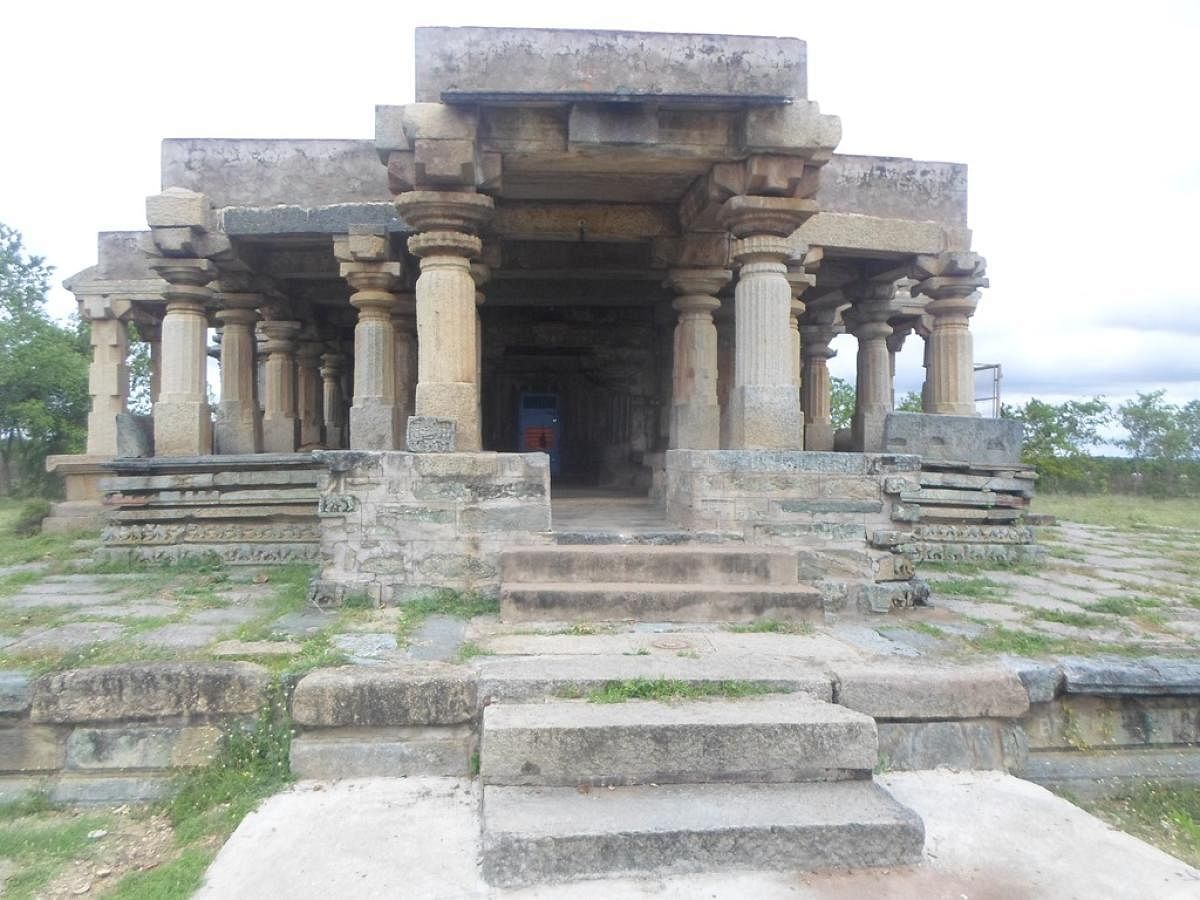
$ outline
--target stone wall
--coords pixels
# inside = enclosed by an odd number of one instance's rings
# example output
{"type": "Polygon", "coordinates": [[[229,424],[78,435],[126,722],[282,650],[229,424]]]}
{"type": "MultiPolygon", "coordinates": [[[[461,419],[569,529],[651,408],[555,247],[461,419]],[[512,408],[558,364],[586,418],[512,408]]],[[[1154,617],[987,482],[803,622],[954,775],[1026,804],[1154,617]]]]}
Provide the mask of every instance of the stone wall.
{"type": "Polygon", "coordinates": [[[112,560],[168,561],[214,554],[228,564],[260,565],[266,563],[316,562],[319,555],[319,532],[317,520],[318,481],[321,471],[309,453],[224,456],[133,458],[114,460],[106,466],[115,475],[101,482],[109,511],[97,557],[112,560]]]}
{"type": "Polygon", "coordinates": [[[549,460],[545,454],[319,451],[314,456],[328,468],[322,483],[319,510],[323,568],[314,593],[321,602],[340,602],[347,594],[364,593],[377,602],[396,603],[438,587],[495,594],[499,587],[499,558],[502,551],[514,545],[549,542],[550,518],[549,460]]]}
{"type": "Polygon", "coordinates": [[[250,726],[268,701],[270,678],[265,668],[248,663],[188,663],[146,663],[80,669],[33,678],[18,672],[0,672],[0,802],[30,792],[46,792],[52,802],[68,804],[115,803],[156,799],[168,791],[172,778],[182,770],[205,765],[219,752],[228,729],[250,726]]]}

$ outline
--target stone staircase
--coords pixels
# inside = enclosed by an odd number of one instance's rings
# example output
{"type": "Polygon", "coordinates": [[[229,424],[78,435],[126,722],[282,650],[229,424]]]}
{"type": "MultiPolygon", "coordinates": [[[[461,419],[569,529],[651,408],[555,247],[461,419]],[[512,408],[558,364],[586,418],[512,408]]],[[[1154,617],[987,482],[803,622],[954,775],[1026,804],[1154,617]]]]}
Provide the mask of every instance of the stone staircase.
{"type": "Polygon", "coordinates": [[[746,622],[765,618],[789,622],[820,621],[823,617],[822,593],[810,584],[798,581],[797,553],[782,548],[736,544],[681,543],[672,545],[606,543],[518,547],[501,554],[501,619],[510,622],[536,621],[593,622],[634,620],[666,622],[746,622]]]}
{"type": "Polygon", "coordinates": [[[920,819],[870,780],[879,749],[873,718],[801,693],[669,703],[650,701],[604,704],[555,699],[537,703],[493,703],[484,709],[481,744],[483,874],[492,884],[509,887],[626,873],[672,874],[730,869],[802,870],[900,865],[920,861],[925,833],[920,819]]]}

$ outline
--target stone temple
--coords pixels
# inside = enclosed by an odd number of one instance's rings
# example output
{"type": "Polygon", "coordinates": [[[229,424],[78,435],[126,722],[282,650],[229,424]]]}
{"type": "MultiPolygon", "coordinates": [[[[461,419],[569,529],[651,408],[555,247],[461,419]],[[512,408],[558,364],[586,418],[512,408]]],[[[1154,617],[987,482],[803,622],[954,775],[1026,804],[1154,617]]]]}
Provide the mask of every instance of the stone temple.
{"type": "Polygon", "coordinates": [[[913,566],[927,559],[1021,558],[1038,552],[1023,518],[1034,476],[1019,463],[1020,429],[976,415],[970,320],[986,282],[985,260],[971,248],[964,164],[836,154],[841,124],[806,96],[806,44],[790,38],[473,28],[418,28],[414,104],[376,107],[373,138],[338,140],[164,140],[160,193],[147,199],[147,231],[101,233],[98,264],[67,279],[93,334],[88,452],[49,461],[68,487],[47,528],[103,522],[102,554],[156,560],[213,552],[228,562],[319,562],[314,600],[333,604],[352,593],[390,604],[437,586],[501,595],[505,619],[792,620],[921,604],[926,594],[913,566]],[[852,429],[835,434],[830,411],[829,342],[844,331],[857,338],[857,399],[852,429]],[[925,346],[924,414],[892,412],[894,356],[914,334],[925,346]],[[150,344],[153,414],[129,414],[128,341],[150,344]],[[219,398],[209,401],[209,357],[219,360],[219,398]]]}

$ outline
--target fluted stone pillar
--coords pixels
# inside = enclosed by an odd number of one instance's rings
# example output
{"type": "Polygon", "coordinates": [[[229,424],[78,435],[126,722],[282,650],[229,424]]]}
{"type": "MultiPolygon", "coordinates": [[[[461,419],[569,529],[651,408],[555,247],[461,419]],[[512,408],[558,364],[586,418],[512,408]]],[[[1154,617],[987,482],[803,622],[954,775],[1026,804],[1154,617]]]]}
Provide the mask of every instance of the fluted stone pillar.
{"type": "Polygon", "coordinates": [[[92,357],[89,369],[89,392],[91,396],[91,405],[88,417],[86,451],[89,455],[115,456],[117,452],[116,416],[127,411],[129,387],[129,376],[127,364],[128,350],[128,328],[125,322],[116,318],[97,318],[90,321],[90,337],[92,357]]]}
{"type": "Polygon", "coordinates": [[[154,411],[155,453],[159,456],[188,456],[212,453],[212,427],[207,396],[207,321],[206,307],[213,295],[208,285],[216,275],[216,268],[210,260],[202,258],[162,258],[151,261],[150,265],[167,283],[164,293],[166,309],[161,328],[163,362],[160,392],[154,411]]]}
{"type": "Polygon", "coordinates": [[[985,260],[977,254],[968,252],[948,252],[935,257],[918,257],[914,269],[920,281],[913,289],[914,296],[922,294],[931,298],[923,310],[932,320],[928,344],[928,411],[936,414],[976,416],[974,380],[973,343],[969,328],[969,320],[978,305],[979,288],[988,286],[985,260]]]}
{"type": "Polygon", "coordinates": [[[161,391],[162,369],[161,323],[156,323],[152,325],[143,325],[140,330],[149,347],[150,385],[149,384],[150,401],[152,406],[157,403],[161,391]]]}
{"type": "Polygon", "coordinates": [[[390,290],[400,276],[400,264],[396,262],[343,263],[342,274],[354,289],[350,302],[358,310],[358,320],[354,332],[354,374],[352,404],[350,410],[350,448],[365,450],[393,450],[402,448],[402,425],[396,409],[395,330],[391,318],[396,305],[396,297],[390,290]]]}
{"type": "Polygon", "coordinates": [[[323,398],[323,383],[320,368],[324,346],[321,342],[311,338],[300,342],[296,355],[297,381],[297,398],[299,418],[299,446],[304,449],[325,446],[323,398]]]}
{"type": "Polygon", "coordinates": [[[262,448],[261,413],[256,393],[256,350],[255,327],[258,317],[256,309],[262,302],[261,294],[222,293],[219,299],[220,307],[215,314],[223,329],[220,350],[220,376],[221,390],[214,429],[215,451],[220,454],[247,454],[260,452],[262,448]]]}
{"type": "Polygon", "coordinates": [[[266,357],[263,375],[264,406],[263,421],[263,447],[266,452],[291,453],[297,449],[299,432],[296,398],[296,368],[294,356],[297,337],[302,327],[300,321],[270,320],[261,323],[259,327],[265,338],[262,349],[266,357]]]}
{"type": "Polygon", "coordinates": [[[827,362],[838,354],[829,346],[838,331],[830,324],[801,325],[803,369],[801,381],[802,405],[805,421],[805,449],[817,451],[832,451],[834,447],[834,428],[832,422],[832,383],[827,362]]]}
{"type": "Polygon", "coordinates": [[[417,380],[418,356],[415,295],[411,293],[397,294],[397,304],[392,316],[395,333],[396,408],[401,430],[415,410],[415,391],[417,380]]]}
{"type": "Polygon", "coordinates": [[[409,251],[422,260],[416,285],[416,314],[419,346],[418,377],[415,400],[416,416],[450,419],[455,423],[455,450],[478,451],[481,447],[480,397],[478,374],[476,287],[470,263],[483,249],[477,231],[494,213],[491,197],[467,192],[414,191],[399,194],[395,203],[402,218],[420,232],[408,240],[409,251]]]}
{"type": "Polygon", "coordinates": [[[738,197],[728,200],[722,210],[722,219],[731,229],[736,239],[732,255],[739,268],[735,292],[736,336],[735,382],[730,401],[730,442],[733,449],[800,449],[803,429],[799,398],[794,382],[790,323],[792,294],[785,263],[794,253],[788,237],[811,212],[813,205],[808,201],[769,197],[738,197]]]}
{"type": "Polygon", "coordinates": [[[320,373],[322,380],[322,387],[325,442],[329,449],[344,449],[346,445],[344,407],[344,398],[341,383],[344,370],[344,359],[340,353],[329,352],[322,355],[320,373]]]}
{"type": "Polygon", "coordinates": [[[863,284],[855,293],[857,301],[844,315],[847,328],[858,340],[855,410],[852,423],[853,445],[858,450],[873,452],[881,451],[884,420],[892,410],[890,361],[887,340],[893,330],[887,320],[895,312],[890,301],[895,289],[890,284],[863,284]]]}
{"type": "Polygon", "coordinates": [[[896,357],[902,350],[909,331],[905,330],[898,330],[893,324],[893,333],[885,339],[889,357],[889,386],[892,408],[895,409],[895,389],[896,357]]]}
{"type": "Polygon", "coordinates": [[[723,269],[677,269],[670,272],[669,283],[678,294],[672,306],[680,314],[674,331],[672,397],[669,445],[672,449],[719,449],[721,414],[717,392],[718,337],[712,314],[721,306],[716,294],[731,278],[731,272],[723,269]]]}

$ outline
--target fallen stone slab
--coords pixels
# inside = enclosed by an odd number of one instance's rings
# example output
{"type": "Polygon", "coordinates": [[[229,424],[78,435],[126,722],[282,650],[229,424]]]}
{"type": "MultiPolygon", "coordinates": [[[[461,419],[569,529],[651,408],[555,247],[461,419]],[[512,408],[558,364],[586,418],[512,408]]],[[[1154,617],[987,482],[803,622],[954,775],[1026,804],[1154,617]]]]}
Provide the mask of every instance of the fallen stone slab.
{"type": "Polygon", "coordinates": [[[86,722],[131,719],[149,719],[164,716],[252,714],[258,712],[267,698],[270,676],[266,669],[248,662],[203,663],[155,662],[84,668],[43,676],[34,683],[30,719],[35,722],[86,722]]]}
{"type": "Polygon", "coordinates": [[[292,701],[292,719],[301,726],[335,727],[354,726],[364,727],[441,725],[458,724],[472,720],[477,710],[475,673],[468,668],[435,662],[416,662],[384,667],[346,667],[316,671],[302,678],[295,688],[292,701]]]}
{"type": "Polygon", "coordinates": [[[367,777],[469,776],[475,741],[469,726],[455,726],[400,728],[347,728],[325,729],[300,735],[292,740],[290,755],[292,772],[299,778],[330,780],[367,777]]]}
{"type": "Polygon", "coordinates": [[[729,782],[796,782],[868,777],[877,760],[875,724],[871,718],[801,693],[726,700],[700,700],[677,703],[634,701],[617,704],[594,704],[583,701],[488,705],[484,710],[480,774],[486,784],[525,785],[610,785],[729,782]]]}
{"type": "Polygon", "coordinates": [[[473,662],[479,673],[479,697],[506,702],[522,702],[559,695],[564,691],[589,691],[601,688],[608,682],[638,679],[699,682],[741,681],[753,683],[776,691],[805,693],[819,700],[832,700],[831,676],[815,666],[807,666],[795,659],[748,655],[704,655],[697,659],[652,654],[625,656],[564,655],[541,657],[483,657],[473,662]]]}
{"type": "Polygon", "coordinates": [[[1188,695],[1200,693],[1200,663],[1185,659],[1163,658],[1144,658],[1140,659],[1068,657],[1060,660],[1064,676],[1064,688],[1067,693],[1106,694],[1188,695]]]}
{"type": "Polygon", "coordinates": [[[1018,718],[1029,710],[1029,696],[1017,675],[1001,665],[954,666],[938,665],[927,661],[920,665],[903,665],[889,661],[880,663],[832,663],[835,702],[878,719],[919,719],[1018,718]]]}

